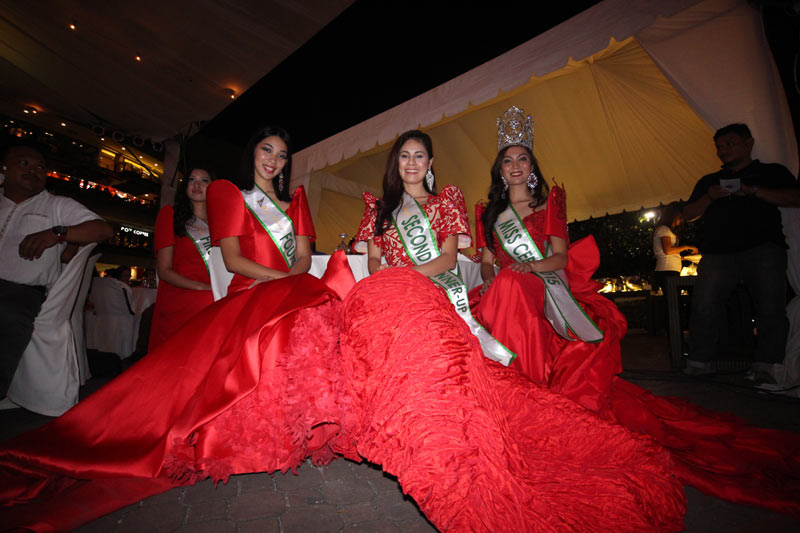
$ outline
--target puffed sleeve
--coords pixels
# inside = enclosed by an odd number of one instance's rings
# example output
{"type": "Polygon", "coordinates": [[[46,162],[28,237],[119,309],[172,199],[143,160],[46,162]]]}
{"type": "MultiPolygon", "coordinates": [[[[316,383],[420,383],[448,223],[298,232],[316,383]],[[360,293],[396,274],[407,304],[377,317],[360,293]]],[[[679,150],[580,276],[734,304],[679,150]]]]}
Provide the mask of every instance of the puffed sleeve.
{"type": "Polygon", "coordinates": [[[476,240],[476,249],[479,250],[486,247],[486,243],[485,234],[483,223],[483,214],[485,211],[485,204],[482,202],[480,202],[475,205],[475,218],[476,240]]]}
{"type": "Polygon", "coordinates": [[[444,226],[437,230],[441,242],[450,235],[458,235],[458,249],[470,247],[472,243],[471,231],[469,226],[469,222],[464,199],[462,191],[458,187],[451,185],[447,185],[442,190],[440,194],[442,204],[439,206],[445,210],[442,212],[443,218],[444,226]]]}
{"type": "Polygon", "coordinates": [[[175,237],[173,225],[173,219],[174,211],[172,206],[169,205],[162,208],[159,212],[156,221],[155,228],[154,249],[156,253],[160,250],[167,247],[175,245],[175,237]]]}
{"type": "Polygon", "coordinates": [[[309,237],[310,241],[314,242],[316,238],[315,230],[303,185],[294,191],[291,203],[286,213],[291,219],[294,225],[295,235],[309,237]]]}
{"type": "Polygon", "coordinates": [[[219,245],[220,239],[228,237],[248,235],[249,231],[247,225],[247,210],[240,190],[232,183],[226,180],[216,180],[210,184],[207,190],[207,212],[211,239],[214,245],[219,245]]]}
{"type": "Polygon", "coordinates": [[[368,242],[371,238],[375,244],[380,247],[382,246],[381,237],[374,235],[375,231],[375,226],[377,214],[377,206],[378,198],[369,192],[364,192],[363,197],[365,204],[364,213],[354,240],[355,240],[353,247],[355,251],[362,254],[367,252],[368,242]]]}
{"type": "Polygon", "coordinates": [[[556,236],[561,238],[568,242],[569,240],[567,225],[566,202],[566,194],[564,189],[559,186],[555,185],[551,188],[548,199],[546,218],[544,232],[545,236],[556,236]]]}

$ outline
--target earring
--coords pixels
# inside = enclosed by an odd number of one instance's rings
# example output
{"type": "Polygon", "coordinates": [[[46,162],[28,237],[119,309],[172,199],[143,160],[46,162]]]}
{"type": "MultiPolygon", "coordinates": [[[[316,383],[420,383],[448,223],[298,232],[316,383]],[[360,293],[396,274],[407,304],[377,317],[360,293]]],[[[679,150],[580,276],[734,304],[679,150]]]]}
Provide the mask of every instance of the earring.
{"type": "Polygon", "coordinates": [[[425,178],[428,189],[431,191],[433,190],[434,182],[434,175],[431,169],[429,168],[426,174],[425,178]]]}
{"type": "Polygon", "coordinates": [[[278,186],[279,190],[283,191],[284,187],[284,176],[282,171],[279,175],[278,180],[278,186]]]}
{"type": "Polygon", "coordinates": [[[538,183],[538,177],[532,169],[527,179],[527,185],[531,192],[537,187],[538,183]]]}
{"type": "Polygon", "coordinates": [[[503,185],[503,190],[501,194],[501,198],[505,198],[509,187],[507,179],[503,176],[501,174],[500,178],[503,185]]]}

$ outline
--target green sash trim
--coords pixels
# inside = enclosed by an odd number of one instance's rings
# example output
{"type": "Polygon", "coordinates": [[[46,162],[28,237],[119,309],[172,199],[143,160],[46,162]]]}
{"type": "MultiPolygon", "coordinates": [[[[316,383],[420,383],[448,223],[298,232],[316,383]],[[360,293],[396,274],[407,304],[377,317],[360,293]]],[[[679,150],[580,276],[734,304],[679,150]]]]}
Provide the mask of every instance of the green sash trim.
{"type": "Polygon", "coordinates": [[[252,190],[242,192],[246,206],[259,222],[271,238],[289,268],[293,266],[296,260],[296,241],[293,222],[277,203],[272,200],[257,184],[252,190]]]}
{"type": "Polygon", "coordinates": [[[185,228],[188,236],[195,246],[202,259],[208,271],[210,272],[209,263],[210,254],[213,247],[211,240],[207,223],[193,216],[190,221],[186,223],[185,228]]]}
{"type": "MultiPolygon", "coordinates": [[[[393,224],[408,256],[416,266],[425,264],[441,255],[430,221],[419,204],[408,193],[404,193],[401,204],[393,214],[393,224]]],[[[479,324],[471,314],[468,301],[467,288],[461,277],[458,266],[452,271],[447,271],[429,278],[437,285],[444,289],[456,311],[479,341],[485,356],[506,366],[510,365],[516,356],[479,324]]]]}
{"type": "MultiPolygon", "coordinates": [[[[558,334],[568,340],[581,340],[592,343],[601,342],[604,334],[581,307],[570,291],[564,269],[556,271],[534,273],[544,282],[545,292],[545,316],[558,334]]],[[[509,204],[508,208],[499,215],[494,225],[494,232],[504,251],[516,262],[538,261],[544,258],[513,206],[509,204]]],[[[546,250],[547,257],[551,256],[552,252],[548,243],[546,250]]]]}
{"type": "Polygon", "coordinates": [[[219,247],[214,247],[210,239],[209,230],[207,223],[194,217],[185,225],[188,237],[190,238],[200,254],[208,271],[211,282],[212,291],[215,301],[225,296],[227,292],[227,287],[232,278],[232,274],[226,269],[219,247]]]}

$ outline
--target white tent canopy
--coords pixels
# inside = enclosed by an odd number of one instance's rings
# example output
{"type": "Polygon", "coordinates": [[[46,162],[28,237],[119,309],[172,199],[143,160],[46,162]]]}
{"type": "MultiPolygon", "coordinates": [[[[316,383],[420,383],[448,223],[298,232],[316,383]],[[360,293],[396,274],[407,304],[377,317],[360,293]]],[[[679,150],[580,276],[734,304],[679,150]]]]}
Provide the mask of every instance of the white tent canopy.
{"type": "Polygon", "coordinates": [[[714,129],[733,122],[748,122],[756,140],[755,158],[783,163],[795,173],[798,169],[797,146],[787,104],[763,30],[759,13],[742,0],[639,0],[606,0],[517,48],[415,98],[295,154],[293,183],[307,188],[319,236],[318,249],[330,250],[339,242],[338,232],[354,233],[363,208],[359,193],[379,190],[389,144],[405,130],[421,127],[434,138],[437,184],[455,184],[463,189],[469,206],[486,195],[488,172],[495,154],[495,117],[512,104],[523,107],[536,121],[535,152],[546,176],[566,185],[570,218],[581,219],[687,197],[698,177],[718,168],[711,136],[714,129]]]}
{"type": "MultiPolygon", "coordinates": [[[[688,197],[698,178],[718,168],[711,132],[729,123],[747,122],[755,138],[754,158],[786,165],[795,176],[798,172],[798,149],[786,98],[764,34],[760,14],[743,0],[607,0],[513,50],[415,98],[295,154],[293,185],[306,185],[318,235],[318,249],[331,250],[339,241],[340,232],[355,233],[362,211],[361,191],[378,192],[390,143],[405,130],[421,127],[434,139],[436,175],[439,186],[451,183],[463,188],[468,207],[487,194],[490,167],[496,155],[495,118],[511,105],[523,107],[536,121],[534,151],[546,177],[567,185],[569,218],[582,219],[688,197]]],[[[783,371],[777,371],[778,387],[800,396],[800,369],[800,295],[788,305],[791,328],[783,371]]],[[[800,294],[800,209],[783,209],[784,228],[789,246],[789,281],[800,294]]]]}

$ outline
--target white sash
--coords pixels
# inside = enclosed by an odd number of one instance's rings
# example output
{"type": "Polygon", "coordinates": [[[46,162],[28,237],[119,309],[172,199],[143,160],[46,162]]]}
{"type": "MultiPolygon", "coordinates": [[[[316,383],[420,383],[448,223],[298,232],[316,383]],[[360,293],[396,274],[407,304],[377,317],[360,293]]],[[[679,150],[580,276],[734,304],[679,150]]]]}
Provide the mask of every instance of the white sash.
{"type": "Polygon", "coordinates": [[[212,245],[207,223],[195,217],[193,217],[185,226],[188,236],[192,241],[200,254],[209,273],[213,293],[215,301],[225,296],[227,290],[227,286],[232,278],[232,274],[227,271],[221,254],[218,247],[212,245]]]}
{"type": "MultiPolygon", "coordinates": [[[[559,335],[569,340],[577,340],[569,333],[586,342],[600,342],[603,338],[603,333],[579,305],[570,291],[564,269],[556,271],[534,273],[543,280],[545,289],[545,316],[559,335]]],[[[521,219],[511,205],[498,216],[494,226],[494,231],[505,252],[516,262],[523,262],[543,259],[543,256],[528,232],[521,219]]],[[[547,256],[553,255],[548,242],[546,250],[547,256]]]]}
{"type": "MultiPolygon", "coordinates": [[[[429,220],[415,199],[405,192],[401,204],[393,214],[393,222],[402,243],[411,261],[417,266],[427,263],[441,255],[429,220]]],[[[462,280],[458,266],[452,271],[447,271],[429,278],[445,290],[456,311],[479,341],[485,356],[506,366],[510,365],[516,356],[482,327],[471,314],[468,301],[467,288],[462,280]]]]}
{"type": "Polygon", "coordinates": [[[296,243],[293,222],[279,206],[257,185],[249,191],[241,191],[246,205],[269,235],[280,252],[284,260],[290,269],[296,261],[296,243]]]}

